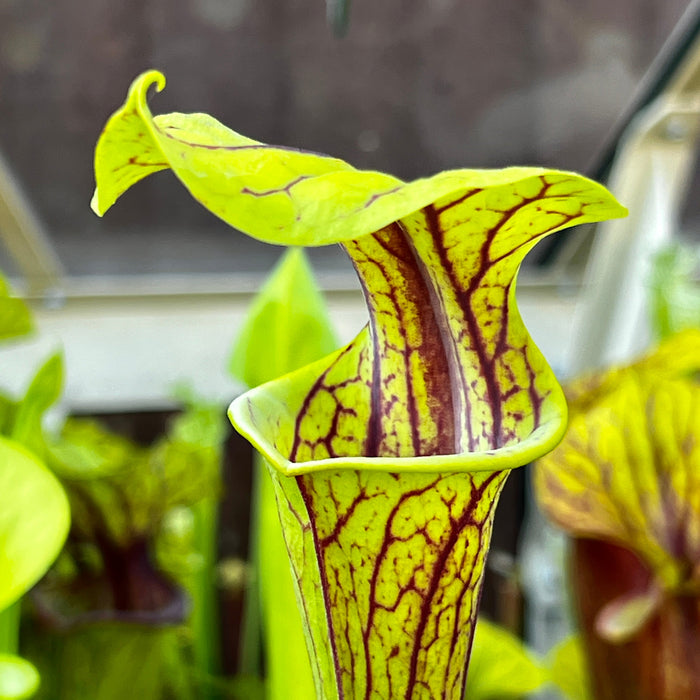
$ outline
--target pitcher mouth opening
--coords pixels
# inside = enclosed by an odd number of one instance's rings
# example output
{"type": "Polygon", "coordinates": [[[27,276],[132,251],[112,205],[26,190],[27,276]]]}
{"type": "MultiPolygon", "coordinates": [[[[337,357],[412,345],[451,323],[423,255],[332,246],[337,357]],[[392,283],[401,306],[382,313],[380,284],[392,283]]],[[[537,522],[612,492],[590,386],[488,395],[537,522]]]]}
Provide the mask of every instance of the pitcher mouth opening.
{"type": "MultiPolygon", "coordinates": [[[[190,612],[191,602],[185,591],[158,575],[158,600],[152,608],[133,610],[119,610],[108,605],[103,608],[87,609],[73,611],[56,603],[58,598],[66,593],[65,587],[55,587],[42,582],[29,594],[39,620],[48,628],[60,632],[68,632],[97,624],[113,624],[133,625],[152,628],[172,627],[184,624],[190,612]]],[[[76,590],[67,592],[70,597],[84,594],[84,588],[70,587],[76,590]]],[[[92,581],[93,587],[100,584],[96,581],[92,581]]]]}
{"type": "Polygon", "coordinates": [[[277,447],[274,435],[269,437],[260,427],[256,418],[256,400],[261,397],[267,417],[273,413],[282,418],[288,410],[279,400],[275,402],[266,392],[267,385],[262,385],[237,397],[231,404],[228,411],[229,419],[236,430],[245,437],[276,471],[285,476],[294,476],[325,471],[353,470],[404,473],[492,472],[517,468],[534,461],[555,447],[565,434],[567,422],[567,409],[563,392],[557,388],[551,395],[552,405],[537,428],[522,440],[497,448],[483,451],[403,457],[369,457],[365,456],[337,457],[293,462],[277,447]],[[274,412],[274,403],[278,404],[274,412]]]}

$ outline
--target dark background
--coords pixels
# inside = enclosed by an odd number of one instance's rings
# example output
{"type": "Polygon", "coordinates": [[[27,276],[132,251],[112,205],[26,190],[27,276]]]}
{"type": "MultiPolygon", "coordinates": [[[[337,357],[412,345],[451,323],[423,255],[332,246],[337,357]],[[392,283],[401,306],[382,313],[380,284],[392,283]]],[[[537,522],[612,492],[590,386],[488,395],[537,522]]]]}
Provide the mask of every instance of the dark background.
{"type": "MultiPolygon", "coordinates": [[[[324,0],[0,0],[0,148],[47,228],[69,274],[265,271],[279,252],[242,238],[195,205],[167,172],[149,178],[124,197],[103,221],[93,215],[88,206],[93,187],[92,150],[105,120],[123,101],[132,78],[149,67],[163,70],[169,81],[165,92],[152,99],[153,112],[207,111],[234,129],[260,140],[331,153],[360,167],[378,169],[409,179],[453,167],[494,167],[528,163],[583,171],[633,93],[636,85],[688,3],[683,0],[354,0],[348,36],[336,39],[326,25],[324,0]]],[[[345,265],[341,257],[328,252],[319,258],[325,266],[345,265]]]]}

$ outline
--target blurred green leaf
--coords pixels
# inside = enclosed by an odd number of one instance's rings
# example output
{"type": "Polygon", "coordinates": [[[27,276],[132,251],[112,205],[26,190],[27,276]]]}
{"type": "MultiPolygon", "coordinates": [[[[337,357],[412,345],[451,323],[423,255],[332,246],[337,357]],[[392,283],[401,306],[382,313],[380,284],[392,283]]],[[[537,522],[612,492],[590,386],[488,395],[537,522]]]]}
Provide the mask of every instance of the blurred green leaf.
{"type": "MultiPolygon", "coordinates": [[[[220,462],[226,422],[224,408],[189,397],[184,411],[171,421],[166,434],[150,446],[143,446],[90,419],[69,418],[51,448],[51,464],[68,492],[74,516],[70,553],[61,569],[62,578],[55,569],[52,583],[41,589],[46,604],[68,619],[113,607],[119,611],[157,604],[176,582],[189,590],[193,602],[187,627],[156,630],[147,625],[106,625],[100,630],[86,625],[84,634],[72,633],[38,655],[46,654],[45,665],[39,665],[46,683],[39,697],[54,700],[88,697],[92,700],[121,700],[128,691],[136,697],[160,698],[167,688],[177,688],[169,698],[207,700],[213,675],[196,666],[196,621],[202,618],[202,603],[193,590],[207,563],[197,540],[195,507],[203,503],[216,505],[220,490],[220,462]],[[86,564],[86,554],[93,552],[99,561],[86,564]],[[70,664],[70,673],[61,669],[70,664]],[[190,686],[196,682],[196,693],[190,686]]],[[[211,516],[211,548],[216,551],[216,518],[211,516]]],[[[214,578],[210,566],[206,583],[215,601],[214,578]]],[[[209,624],[210,646],[217,637],[215,627],[209,624]]]]}
{"type": "Polygon", "coordinates": [[[69,418],[65,422],[58,440],[51,445],[51,449],[53,460],[51,466],[60,479],[80,481],[111,477],[119,474],[126,464],[143,458],[144,449],[124,437],[108,430],[95,420],[76,418],[69,418]]]}
{"type": "Polygon", "coordinates": [[[43,416],[46,412],[59,398],[62,390],[64,377],[63,364],[63,357],[59,352],[50,357],[39,369],[31,382],[23,399],[18,403],[10,436],[11,438],[24,445],[41,457],[44,457],[45,445],[42,423],[43,416]]]}
{"type": "Polygon", "coordinates": [[[19,648],[19,635],[21,611],[21,601],[18,601],[8,607],[0,610],[0,654],[9,654],[13,655],[17,653],[19,648]]]}
{"type": "Polygon", "coordinates": [[[519,698],[540,688],[549,680],[549,674],[519,638],[504,629],[485,620],[479,618],[476,628],[469,666],[465,695],[465,700],[492,700],[510,698],[519,698]]]}
{"type": "Polygon", "coordinates": [[[191,406],[174,420],[167,435],[147,449],[105,428],[93,420],[74,418],[68,419],[59,438],[51,447],[51,466],[62,481],[70,496],[75,530],[89,539],[98,531],[121,546],[136,537],[149,537],[157,533],[167,512],[174,507],[193,504],[206,497],[217,496],[219,492],[220,444],[224,434],[225,416],[223,410],[215,406],[191,406]]]}
{"type": "Polygon", "coordinates": [[[233,700],[265,700],[266,696],[264,682],[260,679],[255,677],[237,676],[232,679],[228,685],[228,696],[233,700]]]}
{"type": "Polygon", "coordinates": [[[172,421],[167,434],[149,449],[149,472],[162,475],[160,507],[164,510],[181,505],[191,505],[209,497],[218,497],[220,490],[220,468],[222,456],[222,446],[226,433],[226,418],[224,409],[217,404],[198,402],[186,406],[185,410],[172,421]]]}
{"type": "Polygon", "coordinates": [[[664,339],[686,328],[700,328],[700,248],[680,245],[676,245],[666,249],[657,255],[653,264],[651,291],[652,324],[659,339],[664,339]]]}
{"type": "Polygon", "coordinates": [[[68,532],[70,517],[67,499],[58,481],[37,458],[18,444],[0,437],[0,554],[0,609],[9,606],[30,588],[43,574],[59,553],[68,532]]]}
{"type": "Polygon", "coordinates": [[[323,297],[314,280],[313,273],[303,250],[299,248],[289,248],[271,274],[254,301],[233,350],[229,367],[232,375],[249,387],[257,386],[312,362],[336,349],[337,343],[323,297]]]}
{"type": "Polygon", "coordinates": [[[75,629],[69,634],[44,633],[33,637],[28,644],[28,651],[41,673],[42,681],[37,697],[41,700],[160,700],[168,699],[187,700],[200,700],[191,691],[191,678],[183,656],[179,629],[169,626],[159,627],[113,623],[97,623],[75,629]]]}
{"type": "Polygon", "coordinates": [[[268,700],[304,700],[314,696],[314,686],[301,617],[298,608],[286,546],[283,537],[277,511],[273,483],[261,458],[257,454],[255,458],[260,498],[259,516],[257,522],[258,531],[259,581],[266,647],[268,675],[268,700]]]}
{"type": "MultiPolygon", "coordinates": [[[[257,454],[254,489],[252,549],[258,584],[248,593],[243,635],[244,657],[243,669],[251,674],[256,669],[252,656],[257,653],[260,619],[262,614],[267,674],[267,697],[271,700],[306,700],[315,693],[303,628],[297,604],[285,543],[283,539],[271,479],[257,454]]],[[[234,377],[252,388],[318,359],[331,352],[338,346],[325,303],[303,249],[289,247],[254,300],[232,353],[230,370],[234,377]]]]}
{"type": "Polygon", "coordinates": [[[155,541],[155,554],[158,568],[191,592],[194,575],[204,566],[203,557],[197,552],[195,516],[191,507],[179,506],[169,510],[164,517],[161,529],[155,541]]]}
{"type": "Polygon", "coordinates": [[[168,511],[163,532],[167,537],[160,537],[160,563],[165,570],[175,573],[176,579],[184,584],[192,598],[192,611],[189,622],[193,640],[193,659],[199,676],[206,681],[199,690],[198,700],[212,700],[220,698],[221,694],[212,684],[212,680],[220,675],[220,617],[215,586],[217,561],[218,501],[223,450],[227,424],[225,413],[219,405],[205,402],[182,388],[177,395],[187,408],[171,425],[167,436],[160,448],[161,458],[165,460],[183,459],[189,464],[190,482],[196,482],[199,478],[200,497],[188,507],[176,506],[168,511]]]}
{"type": "Polygon", "coordinates": [[[593,700],[585,655],[582,642],[578,635],[572,635],[561,642],[550,651],[546,660],[550,670],[551,680],[564,694],[568,700],[593,700]]]}
{"type": "Polygon", "coordinates": [[[6,340],[27,334],[33,330],[33,325],[31,313],[25,302],[19,298],[10,296],[10,290],[4,278],[0,274],[0,340],[6,340]]]}
{"type": "Polygon", "coordinates": [[[177,395],[184,407],[183,412],[176,416],[169,426],[167,437],[168,441],[176,441],[200,448],[220,451],[221,443],[225,440],[228,424],[224,411],[218,403],[211,403],[199,398],[188,392],[180,390],[177,395]]]}
{"type": "Polygon", "coordinates": [[[0,392],[0,435],[9,435],[12,430],[17,410],[18,402],[8,395],[0,392]]]}
{"type": "Polygon", "coordinates": [[[132,519],[133,506],[124,491],[133,475],[136,482],[130,487],[147,509],[153,496],[153,486],[147,477],[145,450],[129,440],[106,429],[97,422],[89,419],[70,418],[65,422],[60,437],[50,445],[50,466],[64,485],[70,499],[74,533],[83,539],[90,540],[98,534],[119,545],[125,545],[143,524],[132,519]]]}
{"type": "Polygon", "coordinates": [[[23,700],[34,695],[39,686],[40,680],[39,674],[35,667],[28,661],[17,656],[6,654],[0,654],[0,700],[23,700]]]}

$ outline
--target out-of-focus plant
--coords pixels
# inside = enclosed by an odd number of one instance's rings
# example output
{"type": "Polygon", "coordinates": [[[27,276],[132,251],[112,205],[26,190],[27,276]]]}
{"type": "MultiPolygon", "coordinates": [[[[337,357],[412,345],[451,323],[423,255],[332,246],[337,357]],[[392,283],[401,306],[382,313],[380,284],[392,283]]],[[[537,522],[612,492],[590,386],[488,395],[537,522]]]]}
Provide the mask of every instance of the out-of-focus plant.
{"type": "Polygon", "coordinates": [[[3,276],[0,274],[0,340],[3,341],[23,336],[31,332],[34,328],[31,313],[25,302],[21,299],[12,295],[9,286],[3,276]]]}
{"type": "Polygon", "coordinates": [[[26,661],[14,655],[18,645],[19,599],[44,573],[58,554],[67,534],[70,517],[67,499],[59,484],[43,463],[16,442],[0,437],[0,611],[9,617],[2,620],[3,652],[0,656],[0,697],[7,700],[33,696],[39,684],[39,676],[33,666],[26,661]]]}
{"type": "Polygon", "coordinates": [[[18,656],[11,654],[0,654],[0,699],[5,700],[22,700],[33,696],[39,686],[40,680],[39,674],[33,664],[18,656]]]}
{"type": "Polygon", "coordinates": [[[130,186],[149,174],[169,167],[203,205],[235,227],[266,242],[290,245],[342,244],[352,259],[364,289],[371,321],[353,343],[328,357],[251,391],[234,401],[230,414],[237,429],[253,443],[268,462],[302,609],[318,698],[461,698],[496,501],[509,471],[549,451],[564,433],[566,408],[560,387],[523,325],[515,303],[515,277],[525,255],[542,237],[572,225],[624,215],[625,211],[603,187],[577,175],[534,168],[512,168],[499,171],[450,171],[407,184],[387,174],[357,170],[339,159],[283,147],[268,146],[231,131],[207,115],[168,114],[153,118],[145,101],[149,86],[164,87],[164,76],[151,71],[136,80],[123,107],[110,119],[97,145],[94,208],[101,215],[130,186]]]}
{"type": "MultiPolygon", "coordinates": [[[[33,600],[41,618],[56,634],[36,634],[31,647],[44,677],[42,696],[53,700],[89,697],[99,700],[118,700],[131,694],[142,698],[161,698],[167,690],[176,698],[192,698],[194,682],[199,690],[196,697],[202,698],[210,678],[193,678],[192,665],[183,654],[181,639],[188,606],[184,590],[190,591],[194,604],[191,632],[197,662],[199,634],[207,645],[214,643],[215,630],[211,629],[203,586],[213,587],[214,580],[199,581],[205,561],[197,545],[194,514],[186,509],[218,496],[223,420],[220,408],[192,404],[173,421],[168,434],[149,447],[142,447],[88,419],[68,418],[59,439],[50,445],[51,467],[66,489],[73,514],[72,529],[61,560],[36,591],[33,600]]],[[[205,572],[213,580],[212,564],[205,572]]]]}
{"type": "MultiPolygon", "coordinates": [[[[231,373],[250,388],[285,374],[322,357],[338,346],[323,298],[314,281],[313,273],[302,249],[289,249],[254,301],[234,348],[230,365],[231,373]]],[[[277,512],[273,483],[261,457],[256,453],[253,517],[251,542],[255,575],[253,580],[258,596],[250,596],[260,607],[265,655],[266,694],[269,700],[307,700],[314,695],[313,677],[306,647],[301,616],[297,610],[293,579],[277,512]]],[[[250,636],[242,641],[251,647],[250,636]]]]}
{"type": "Polygon", "coordinates": [[[540,689],[550,681],[550,675],[548,669],[517,637],[508,631],[480,617],[476,625],[464,700],[504,700],[522,698],[540,689]]]}
{"type": "Polygon", "coordinates": [[[564,639],[551,650],[544,661],[545,666],[549,669],[551,683],[558,688],[567,700],[592,700],[592,696],[588,664],[580,635],[574,634],[564,639]]]}
{"type": "Polygon", "coordinates": [[[659,339],[663,339],[686,328],[700,328],[700,247],[677,244],[658,253],[654,261],[651,283],[651,316],[655,332],[659,339]]]}
{"type": "Polygon", "coordinates": [[[588,673],[580,638],[576,635],[567,638],[553,648],[544,658],[534,652],[518,637],[506,629],[483,618],[478,618],[471,655],[464,700],[501,700],[540,697],[539,691],[548,690],[546,697],[562,697],[566,700],[591,700],[588,673]]]}
{"type": "Polygon", "coordinates": [[[56,557],[66,536],[69,519],[69,513],[64,493],[50,473],[31,453],[13,441],[0,437],[0,497],[2,501],[0,512],[0,531],[2,539],[0,581],[0,609],[5,609],[19,599],[40,577],[56,557]]]}
{"type": "Polygon", "coordinates": [[[633,365],[576,381],[568,390],[571,415],[569,430],[561,445],[537,464],[536,481],[538,500],[549,516],[573,537],[572,577],[596,700],[630,697],[641,700],[675,700],[700,697],[700,433],[700,329],[690,329],[668,339],[653,353],[633,365]]]}
{"type": "Polygon", "coordinates": [[[184,584],[192,599],[192,607],[189,622],[195,665],[200,682],[200,687],[197,700],[214,700],[220,696],[216,691],[214,681],[221,673],[219,616],[216,580],[218,576],[218,516],[225,422],[219,405],[203,401],[182,389],[178,395],[186,409],[171,425],[167,438],[160,443],[161,460],[165,462],[180,461],[184,470],[206,475],[209,486],[202,490],[208,492],[189,506],[181,506],[169,511],[166,523],[170,541],[177,545],[170,549],[170,556],[165,555],[166,549],[162,544],[164,537],[162,532],[158,539],[161,554],[159,561],[162,568],[184,584]],[[190,515],[192,541],[183,543],[172,534],[189,534],[190,515]],[[178,549],[180,561],[184,551],[188,559],[179,570],[171,563],[178,560],[178,549]],[[195,558],[194,565],[190,565],[191,558],[195,558]]]}
{"type": "MultiPolygon", "coordinates": [[[[53,358],[37,374],[23,399],[15,400],[4,394],[0,394],[0,699],[17,700],[33,696],[39,684],[39,676],[33,665],[17,656],[19,623],[19,599],[43,574],[59,553],[68,532],[70,513],[65,493],[56,479],[38,457],[26,448],[41,445],[41,418],[45,408],[53,402],[52,371],[61,360],[53,358]]],[[[19,299],[11,296],[5,281],[0,276],[0,340],[10,340],[32,331],[32,320],[28,307],[19,299]]]]}

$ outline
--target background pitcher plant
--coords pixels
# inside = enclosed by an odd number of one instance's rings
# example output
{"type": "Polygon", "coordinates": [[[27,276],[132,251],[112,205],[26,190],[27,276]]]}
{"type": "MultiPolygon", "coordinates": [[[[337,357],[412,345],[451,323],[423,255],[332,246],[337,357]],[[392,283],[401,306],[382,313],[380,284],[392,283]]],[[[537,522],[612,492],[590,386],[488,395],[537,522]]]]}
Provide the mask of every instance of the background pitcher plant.
{"type": "Polygon", "coordinates": [[[625,211],[602,186],[577,175],[534,168],[511,168],[495,171],[455,170],[407,183],[387,174],[357,170],[339,159],[284,147],[268,146],[237,134],[205,114],[151,116],[145,99],[149,86],[164,86],[163,76],[151,71],[136,80],[123,107],[110,119],[97,145],[95,211],[101,215],[128,187],[149,174],[169,167],[198,201],[234,227],[262,241],[287,245],[343,244],[359,276],[369,312],[369,323],[352,343],[328,357],[242,395],[231,406],[232,422],[266,458],[274,481],[284,533],[306,625],[318,698],[461,698],[484,564],[496,502],[508,472],[552,450],[563,434],[566,412],[564,397],[552,373],[524,327],[515,302],[515,276],[525,255],[542,237],[569,226],[624,215],[625,211]]]}
{"type": "Polygon", "coordinates": [[[699,697],[700,691],[700,656],[697,651],[700,622],[700,446],[697,438],[700,433],[700,329],[694,328],[666,339],[658,348],[634,364],[577,380],[567,390],[572,414],[569,429],[562,443],[536,465],[537,498],[549,517],[572,536],[572,582],[597,700],[606,700],[626,696],[649,700],[699,697]]]}

